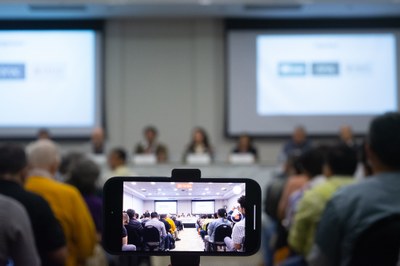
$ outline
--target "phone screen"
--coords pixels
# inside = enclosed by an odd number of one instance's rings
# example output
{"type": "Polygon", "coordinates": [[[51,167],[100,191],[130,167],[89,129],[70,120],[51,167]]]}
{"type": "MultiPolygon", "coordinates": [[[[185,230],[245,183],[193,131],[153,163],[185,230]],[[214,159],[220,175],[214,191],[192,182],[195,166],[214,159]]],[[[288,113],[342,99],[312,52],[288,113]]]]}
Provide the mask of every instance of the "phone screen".
{"type": "Polygon", "coordinates": [[[249,255],[254,253],[258,250],[260,241],[260,227],[261,217],[260,213],[261,191],[259,186],[255,181],[248,179],[242,179],[202,178],[201,181],[189,180],[173,181],[169,178],[157,177],[116,177],[108,181],[104,188],[104,223],[103,244],[109,252],[122,254],[131,252],[141,254],[145,253],[151,255],[169,255],[174,252],[180,253],[204,255],[249,255]]]}
{"type": "Polygon", "coordinates": [[[175,251],[220,251],[231,252],[243,251],[242,245],[245,239],[245,209],[240,207],[239,198],[245,199],[246,183],[184,182],[132,182],[126,181],[123,185],[123,209],[125,220],[123,221],[127,237],[126,245],[122,245],[122,250],[175,251]],[[238,244],[242,244],[240,248],[235,247],[236,238],[241,238],[238,244]],[[236,225],[237,229],[233,230],[236,225]]]}

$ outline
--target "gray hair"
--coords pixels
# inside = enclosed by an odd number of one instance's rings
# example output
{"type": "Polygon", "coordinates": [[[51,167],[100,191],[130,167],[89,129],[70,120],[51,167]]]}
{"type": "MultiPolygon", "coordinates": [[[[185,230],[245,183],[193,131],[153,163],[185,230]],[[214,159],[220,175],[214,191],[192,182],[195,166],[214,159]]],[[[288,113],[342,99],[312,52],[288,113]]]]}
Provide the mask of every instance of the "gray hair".
{"type": "Polygon", "coordinates": [[[47,139],[42,139],[32,143],[27,146],[26,151],[28,158],[29,163],[32,167],[37,168],[47,168],[55,163],[60,163],[60,154],[58,146],[52,141],[47,139]]]}

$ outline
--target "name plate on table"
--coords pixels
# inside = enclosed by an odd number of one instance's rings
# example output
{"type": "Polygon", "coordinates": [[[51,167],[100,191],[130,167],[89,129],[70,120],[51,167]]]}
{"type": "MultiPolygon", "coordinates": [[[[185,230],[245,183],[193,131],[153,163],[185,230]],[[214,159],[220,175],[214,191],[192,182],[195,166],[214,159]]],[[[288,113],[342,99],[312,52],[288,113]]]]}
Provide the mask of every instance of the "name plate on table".
{"type": "Polygon", "coordinates": [[[96,164],[101,165],[105,165],[107,163],[107,159],[106,155],[102,154],[91,154],[90,157],[96,164]]]}
{"type": "Polygon", "coordinates": [[[186,158],[186,160],[187,164],[202,165],[207,165],[211,163],[211,157],[207,154],[188,154],[186,158]]]}
{"type": "Polygon", "coordinates": [[[245,153],[241,154],[237,153],[233,153],[229,155],[229,162],[232,164],[241,164],[239,165],[247,164],[251,164],[255,163],[255,158],[253,154],[249,153],[245,153]]]}
{"type": "Polygon", "coordinates": [[[137,165],[154,165],[157,163],[157,159],[155,155],[153,154],[135,154],[133,157],[133,163],[137,165]]]}

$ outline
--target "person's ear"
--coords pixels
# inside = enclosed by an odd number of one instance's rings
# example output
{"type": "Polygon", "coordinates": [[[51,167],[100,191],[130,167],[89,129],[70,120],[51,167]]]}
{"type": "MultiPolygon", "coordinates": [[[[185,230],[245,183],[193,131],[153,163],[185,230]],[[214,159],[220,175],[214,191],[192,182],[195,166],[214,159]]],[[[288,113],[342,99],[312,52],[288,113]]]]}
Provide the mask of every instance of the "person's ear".
{"type": "Polygon", "coordinates": [[[30,168],[28,165],[24,167],[19,173],[19,179],[22,184],[24,184],[28,176],[29,170],[30,172],[30,168]]]}
{"type": "Polygon", "coordinates": [[[375,153],[371,148],[369,144],[367,143],[366,143],[364,148],[365,148],[367,162],[369,162],[369,164],[373,167],[376,163],[378,159],[378,158],[375,153]]]}

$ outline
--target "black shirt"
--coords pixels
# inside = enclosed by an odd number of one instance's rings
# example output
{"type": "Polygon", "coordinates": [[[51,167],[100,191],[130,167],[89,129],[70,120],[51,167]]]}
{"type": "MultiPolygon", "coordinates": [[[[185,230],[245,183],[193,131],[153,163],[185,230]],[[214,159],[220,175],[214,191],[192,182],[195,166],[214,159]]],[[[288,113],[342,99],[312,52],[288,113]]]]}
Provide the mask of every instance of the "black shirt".
{"type": "Polygon", "coordinates": [[[10,197],[20,202],[25,208],[29,216],[34,234],[36,244],[43,266],[55,264],[48,260],[48,253],[56,250],[66,245],[66,241],[61,226],[55,217],[48,203],[39,195],[26,191],[23,187],[16,183],[11,181],[0,180],[0,194],[10,197]]]}
{"type": "Polygon", "coordinates": [[[139,221],[132,219],[131,219],[127,225],[125,225],[126,231],[127,229],[128,239],[128,244],[132,244],[136,246],[137,247],[141,247],[142,245],[142,232],[143,228],[141,223],[139,221]]]}

